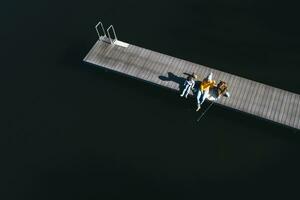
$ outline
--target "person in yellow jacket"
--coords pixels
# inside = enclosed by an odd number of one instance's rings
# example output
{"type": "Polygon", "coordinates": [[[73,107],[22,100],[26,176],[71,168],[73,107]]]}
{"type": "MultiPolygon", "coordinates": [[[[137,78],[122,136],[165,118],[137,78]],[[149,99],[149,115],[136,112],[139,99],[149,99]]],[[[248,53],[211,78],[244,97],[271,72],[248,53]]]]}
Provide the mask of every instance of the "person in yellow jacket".
{"type": "Polygon", "coordinates": [[[210,73],[202,82],[200,85],[197,95],[197,110],[195,111],[199,111],[201,107],[201,105],[205,100],[207,97],[209,93],[209,89],[212,87],[214,87],[216,83],[215,80],[212,80],[212,75],[214,74],[210,73]]]}

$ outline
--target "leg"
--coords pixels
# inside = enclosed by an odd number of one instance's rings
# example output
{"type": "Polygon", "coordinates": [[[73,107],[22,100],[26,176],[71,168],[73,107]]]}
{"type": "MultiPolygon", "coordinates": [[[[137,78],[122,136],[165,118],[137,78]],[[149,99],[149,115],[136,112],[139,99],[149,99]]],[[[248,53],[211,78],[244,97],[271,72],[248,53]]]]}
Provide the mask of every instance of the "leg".
{"type": "Polygon", "coordinates": [[[189,86],[187,83],[183,91],[180,96],[182,96],[180,97],[184,96],[185,93],[189,86]]]}
{"type": "Polygon", "coordinates": [[[201,106],[200,100],[202,95],[201,89],[200,91],[200,88],[197,93],[197,107],[196,111],[200,110],[201,106]]]}
{"type": "Polygon", "coordinates": [[[208,89],[207,91],[203,91],[205,92],[201,95],[200,104],[204,104],[203,103],[207,97],[209,93],[208,89]]]}
{"type": "Polygon", "coordinates": [[[191,86],[189,84],[188,86],[185,97],[187,98],[190,92],[191,88],[191,86]]]}
{"type": "Polygon", "coordinates": [[[202,91],[201,93],[200,88],[197,93],[197,98],[196,96],[197,100],[197,104],[200,104],[200,98],[202,95],[202,91]]]}

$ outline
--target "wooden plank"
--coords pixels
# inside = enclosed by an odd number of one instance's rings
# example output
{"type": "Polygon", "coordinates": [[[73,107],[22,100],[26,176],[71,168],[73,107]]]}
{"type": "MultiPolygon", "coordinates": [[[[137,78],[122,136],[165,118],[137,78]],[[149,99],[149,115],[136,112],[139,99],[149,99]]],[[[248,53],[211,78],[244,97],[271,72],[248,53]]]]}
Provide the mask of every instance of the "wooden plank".
{"type": "Polygon", "coordinates": [[[200,76],[201,77],[199,77],[201,81],[207,77],[211,71],[209,68],[204,68],[202,72],[200,74],[200,70],[196,72],[198,72],[200,76]]]}
{"type": "Polygon", "coordinates": [[[253,107],[257,106],[257,101],[259,98],[259,93],[261,89],[261,84],[257,83],[258,82],[253,82],[253,88],[252,95],[248,98],[250,98],[249,101],[248,112],[252,114],[253,114],[252,109],[253,111],[253,107]]]}
{"type": "Polygon", "coordinates": [[[268,110],[270,103],[271,105],[272,97],[273,94],[270,87],[268,86],[264,87],[266,88],[265,97],[263,101],[262,102],[263,113],[260,115],[262,116],[266,118],[267,118],[268,110]]]}
{"type": "Polygon", "coordinates": [[[115,70],[115,63],[117,63],[119,58],[122,53],[122,48],[117,46],[115,46],[114,49],[113,49],[108,53],[110,54],[106,56],[108,57],[102,61],[103,65],[104,66],[112,70],[115,70]]]}
{"type": "Polygon", "coordinates": [[[136,59],[137,59],[141,52],[140,49],[135,46],[132,49],[131,53],[129,55],[128,53],[128,58],[125,65],[126,66],[123,72],[124,73],[128,75],[132,76],[132,73],[134,69],[134,66],[131,64],[134,63],[136,59]]]}
{"type": "Polygon", "coordinates": [[[144,79],[144,74],[141,72],[143,72],[145,68],[147,63],[149,63],[150,58],[152,57],[154,52],[150,50],[149,49],[149,53],[143,61],[143,63],[142,63],[140,68],[141,68],[137,75],[136,76],[141,79],[144,79]]]}
{"type": "Polygon", "coordinates": [[[275,98],[276,99],[278,95],[278,90],[273,90],[272,93],[271,101],[269,105],[268,106],[268,111],[266,116],[268,117],[266,118],[271,120],[271,118],[273,115],[272,109],[274,108],[274,104],[276,104],[275,98]]]}
{"type": "Polygon", "coordinates": [[[282,123],[289,126],[289,124],[287,120],[290,120],[292,118],[293,114],[294,114],[292,110],[289,109],[292,107],[292,106],[294,98],[294,94],[289,92],[289,96],[287,101],[286,102],[285,110],[284,111],[282,116],[281,123],[282,123]]]}
{"type": "Polygon", "coordinates": [[[259,83],[259,90],[257,94],[257,98],[255,99],[254,106],[252,109],[252,114],[260,116],[261,114],[262,116],[263,110],[264,107],[262,106],[265,100],[265,95],[266,85],[264,84],[259,83]]]}
{"type": "Polygon", "coordinates": [[[146,63],[142,66],[141,70],[138,75],[141,79],[143,79],[148,80],[146,79],[150,76],[151,72],[151,71],[147,69],[150,69],[150,66],[153,65],[152,59],[156,56],[154,55],[158,53],[152,51],[149,56],[146,63]]]}
{"type": "Polygon", "coordinates": [[[136,55],[129,61],[128,62],[128,71],[123,72],[126,73],[132,76],[135,76],[137,74],[137,70],[141,67],[136,65],[136,64],[142,55],[145,51],[144,49],[141,50],[136,47],[134,51],[134,55],[136,55]]]}
{"type": "Polygon", "coordinates": [[[117,55],[115,57],[114,62],[112,62],[112,65],[111,63],[113,69],[116,70],[117,70],[117,66],[119,66],[119,63],[123,63],[124,61],[122,60],[123,56],[126,52],[126,48],[120,47],[119,47],[117,51],[118,51],[117,55]]]}
{"type": "Polygon", "coordinates": [[[149,68],[150,70],[149,69],[150,74],[148,78],[149,81],[156,83],[155,79],[157,75],[157,70],[160,70],[161,68],[161,67],[167,58],[165,55],[161,54],[158,55],[153,58],[158,60],[158,62],[154,62],[156,61],[152,60],[153,65],[149,68]]]}
{"type": "Polygon", "coordinates": [[[250,100],[249,100],[250,98],[253,94],[253,88],[254,82],[249,80],[248,79],[248,84],[246,84],[245,93],[242,98],[241,104],[239,105],[238,109],[242,110],[247,112],[249,107],[250,100]]]}
{"type": "Polygon", "coordinates": [[[299,127],[300,117],[300,99],[298,94],[298,99],[297,104],[295,108],[296,112],[294,113],[296,113],[293,121],[294,121],[293,125],[291,126],[299,129],[300,129],[299,127]]]}
{"type": "MultiPolygon", "coordinates": [[[[176,59],[175,63],[173,64],[176,66],[173,71],[173,74],[176,74],[174,75],[178,74],[178,73],[183,62],[181,59],[176,59]]],[[[167,82],[170,82],[170,87],[175,90],[177,89],[176,85],[177,86],[175,81],[170,80],[167,82]]],[[[168,77],[170,72],[172,71],[170,70],[171,71],[165,76],[168,77]]]]}
{"type": "MultiPolygon", "coordinates": [[[[180,77],[182,76],[182,72],[184,67],[186,63],[184,60],[179,59],[178,58],[179,62],[177,66],[176,70],[174,70],[173,74],[176,76],[180,77]]],[[[173,86],[174,89],[179,91],[179,87],[180,89],[178,82],[177,82],[174,80],[170,81],[172,82],[173,86]]]]}
{"type": "Polygon", "coordinates": [[[128,60],[131,55],[132,57],[134,53],[133,51],[134,47],[133,45],[129,45],[129,47],[125,48],[123,48],[123,50],[120,56],[119,55],[120,62],[115,64],[115,70],[119,72],[124,73],[126,70],[128,66],[127,65],[128,60]]]}
{"type": "Polygon", "coordinates": [[[92,60],[92,63],[96,58],[96,54],[97,56],[98,52],[105,49],[105,46],[100,44],[102,43],[101,41],[97,41],[94,46],[94,48],[90,51],[92,51],[91,54],[90,54],[88,59],[91,60],[92,60]]]}
{"type": "Polygon", "coordinates": [[[169,56],[165,56],[165,58],[166,58],[161,67],[159,75],[156,77],[154,78],[157,78],[157,83],[164,86],[168,86],[167,85],[165,82],[160,79],[159,80],[159,76],[164,76],[168,75],[166,73],[169,69],[169,67],[172,62],[172,61],[174,58],[169,56]]]}
{"type": "Polygon", "coordinates": [[[85,55],[84,61],[87,61],[91,56],[91,54],[95,52],[95,47],[96,49],[98,45],[98,41],[96,41],[96,42],[90,50],[86,56],[85,55]]]}
{"type": "Polygon", "coordinates": [[[237,98],[236,104],[234,105],[235,109],[239,110],[242,109],[244,108],[240,106],[242,105],[244,101],[244,97],[247,91],[246,90],[247,87],[249,87],[249,82],[246,78],[244,81],[241,79],[239,79],[239,81],[237,85],[237,89],[236,90],[241,92],[239,94],[234,97],[237,98]]]}
{"type": "Polygon", "coordinates": [[[294,109],[297,104],[297,95],[293,93],[292,92],[291,102],[288,109],[287,113],[291,113],[292,114],[288,117],[286,117],[285,124],[289,124],[287,125],[292,126],[292,124],[293,120],[291,119],[295,118],[296,114],[295,109],[294,109]]]}
{"type": "Polygon", "coordinates": [[[253,106],[252,107],[250,112],[253,114],[258,116],[262,114],[263,110],[264,109],[261,109],[265,107],[262,107],[262,104],[264,100],[265,89],[266,89],[265,85],[260,83],[259,86],[259,92],[257,94],[257,99],[255,99],[255,102],[253,106]]]}
{"type": "Polygon", "coordinates": [[[160,62],[160,59],[163,57],[162,54],[161,54],[154,52],[153,52],[150,57],[148,62],[146,63],[144,68],[143,69],[142,74],[143,72],[143,79],[148,80],[148,82],[151,78],[153,74],[153,72],[152,71],[154,66],[157,65],[158,62],[160,62]]]}
{"type": "Polygon", "coordinates": [[[232,84],[231,88],[229,85],[230,89],[231,96],[228,102],[227,103],[229,106],[235,109],[236,109],[235,107],[237,102],[238,96],[241,91],[242,90],[238,90],[238,88],[237,90],[239,79],[240,78],[232,75],[233,81],[232,79],[232,84]]]}
{"type": "Polygon", "coordinates": [[[101,51],[101,54],[99,53],[100,51],[98,51],[95,58],[94,63],[100,65],[104,67],[107,67],[106,63],[109,58],[109,54],[114,50],[115,46],[109,45],[106,43],[102,42],[104,49],[103,47],[103,51],[101,51]],[[99,59],[100,58],[102,59],[99,59]]]}
{"type": "Polygon", "coordinates": [[[139,64],[140,60],[144,59],[144,57],[147,51],[146,49],[142,49],[138,54],[139,56],[130,64],[132,69],[128,72],[130,75],[136,77],[136,76],[141,69],[140,65],[139,64]]]}
{"type": "Polygon", "coordinates": [[[276,122],[278,122],[280,108],[281,108],[284,96],[284,94],[282,90],[278,90],[278,94],[279,94],[277,97],[277,99],[275,99],[275,103],[273,108],[272,111],[272,117],[270,119],[276,122]]]}
{"type": "Polygon", "coordinates": [[[198,71],[199,71],[199,75],[203,76],[201,77],[202,81],[206,76],[207,78],[207,76],[210,71],[211,70],[207,67],[200,65],[198,71]]]}
{"type": "Polygon", "coordinates": [[[229,74],[229,78],[230,76],[228,83],[228,90],[230,94],[231,95],[229,100],[227,101],[227,105],[233,105],[234,99],[235,99],[234,97],[236,96],[233,96],[237,93],[235,91],[237,78],[231,74],[229,74]]]}
{"type": "Polygon", "coordinates": [[[121,72],[130,76],[131,75],[130,72],[132,69],[131,63],[138,57],[137,52],[138,52],[138,48],[136,46],[132,46],[126,53],[126,57],[124,63],[125,63],[123,67],[124,68],[119,70],[123,71],[121,72]]]}
{"type": "MultiPolygon", "coordinates": [[[[178,60],[179,59],[173,58],[168,66],[168,69],[167,67],[164,73],[167,77],[168,72],[172,71],[173,67],[177,62],[178,64],[178,60]]],[[[172,88],[173,83],[169,81],[170,82],[166,82],[166,86],[170,88],[172,88]]],[[[163,82],[164,81],[160,80],[161,81],[163,82]]]]}
{"type": "Polygon", "coordinates": [[[184,73],[186,73],[190,74],[194,73],[198,75],[198,74],[201,75],[201,66],[198,65],[193,63],[189,62],[189,64],[186,68],[185,66],[184,73]]]}
{"type": "Polygon", "coordinates": [[[185,76],[184,77],[184,78],[188,78],[186,77],[188,76],[183,73],[187,73],[189,74],[194,72],[195,73],[199,76],[198,71],[193,71],[196,69],[191,67],[193,66],[189,63],[191,62],[185,62],[182,66],[182,68],[180,70],[180,74],[177,74],[181,77],[185,76]]]}
{"type": "Polygon", "coordinates": [[[151,57],[151,62],[149,62],[150,66],[147,68],[145,68],[145,72],[147,72],[147,74],[144,78],[149,81],[152,81],[154,74],[155,76],[154,70],[162,60],[164,57],[164,55],[162,54],[157,53],[153,53],[153,57],[151,57]]]}
{"type": "Polygon", "coordinates": [[[128,57],[128,53],[129,51],[127,50],[132,48],[130,44],[128,48],[123,48],[123,50],[120,56],[119,57],[119,62],[115,64],[115,67],[114,67],[116,71],[121,72],[122,68],[126,67],[125,66],[126,61],[128,57]]]}
{"type": "Polygon", "coordinates": [[[218,80],[219,80],[220,75],[221,77],[221,72],[219,70],[215,70],[213,69],[212,71],[213,75],[213,79],[217,81],[218,80]]]}
{"type": "Polygon", "coordinates": [[[289,106],[286,104],[290,103],[290,94],[291,93],[285,92],[284,91],[282,104],[279,110],[278,121],[282,123],[283,123],[283,120],[282,120],[284,112],[288,109],[285,107],[289,106]]]}
{"type": "MultiPolygon", "coordinates": [[[[178,59],[174,58],[172,58],[170,63],[167,67],[164,72],[161,73],[164,74],[159,76],[162,76],[167,77],[169,72],[173,71],[173,72],[177,69],[178,59]]],[[[173,82],[169,81],[165,81],[160,78],[159,79],[159,83],[160,81],[162,85],[164,85],[169,88],[173,88],[172,85],[173,87],[173,82]]]]}
{"type": "Polygon", "coordinates": [[[137,74],[136,76],[140,78],[142,78],[140,75],[140,74],[144,69],[146,64],[149,60],[150,56],[152,55],[153,51],[149,51],[149,49],[146,54],[147,55],[145,55],[143,60],[141,60],[140,69],[137,74]]]}
{"type": "Polygon", "coordinates": [[[97,58],[97,56],[96,56],[98,53],[99,52],[101,53],[100,56],[102,53],[102,50],[103,52],[105,48],[104,45],[100,45],[99,43],[101,42],[97,42],[95,45],[95,48],[94,48],[92,53],[91,53],[89,58],[90,62],[95,63],[95,61],[97,58]]]}
{"type": "Polygon", "coordinates": [[[241,108],[244,112],[244,110],[242,106],[243,102],[244,104],[244,97],[247,92],[246,89],[247,88],[249,87],[249,82],[246,78],[243,82],[240,78],[240,81],[243,87],[238,89],[241,91],[241,92],[239,96],[236,97],[239,98],[237,103],[236,104],[236,109],[241,110],[241,108]]]}
{"type": "Polygon", "coordinates": [[[278,104],[278,100],[279,100],[281,95],[279,90],[276,90],[276,95],[274,97],[273,103],[270,110],[268,111],[270,111],[269,114],[268,119],[274,121],[275,115],[276,117],[276,112],[274,112],[277,108],[278,104]]]}
{"type": "Polygon", "coordinates": [[[283,120],[282,118],[284,124],[290,125],[290,123],[288,123],[292,120],[290,119],[294,119],[296,113],[295,112],[294,108],[297,103],[296,101],[297,97],[298,97],[300,96],[293,93],[289,92],[290,95],[289,100],[287,103],[288,106],[285,112],[284,111],[283,120]]]}
{"type": "Polygon", "coordinates": [[[259,84],[253,81],[249,80],[250,84],[247,85],[249,85],[248,89],[246,89],[247,94],[245,96],[243,105],[244,109],[244,111],[249,112],[251,115],[250,110],[250,109],[253,103],[253,100],[251,99],[255,98],[255,92],[257,92],[257,84],[259,84]]]}
{"type": "Polygon", "coordinates": [[[143,64],[148,57],[148,56],[150,53],[150,51],[148,50],[146,50],[142,52],[141,56],[137,61],[135,64],[136,65],[136,69],[133,73],[135,77],[139,78],[138,75],[142,69],[143,64]]]}
{"type": "Polygon", "coordinates": [[[102,50],[100,55],[99,53],[100,51],[97,52],[93,61],[94,64],[107,68],[109,68],[106,64],[109,59],[109,56],[108,56],[111,52],[112,51],[113,51],[114,46],[109,46],[109,45],[107,46],[104,42],[104,46],[103,51],[102,50]]]}
{"type": "MultiPolygon", "coordinates": [[[[180,78],[186,79],[187,77],[188,76],[183,74],[185,73],[188,66],[190,66],[189,63],[182,60],[183,61],[178,69],[174,75],[180,78]]],[[[175,86],[178,91],[179,91],[180,87],[181,87],[180,84],[176,83],[176,86],[175,86]]],[[[198,86],[195,84],[194,88],[196,88],[196,90],[198,86]]],[[[182,92],[181,90],[180,92],[182,92]]]]}
{"type": "MultiPolygon", "coordinates": [[[[163,75],[167,75],[165,74],[165,70],[167,70],[168,66],[172,59],[172,58],[173,57],[164,55],[163,59],[161,61],[160,65],[158,65],[158,66],[154,68],[155,74],[153,77],[152,81],[154,81],[158,84],[161,85],[161,79],[160,81],[159,76],[163,75]]],[[[165,86],[164,84],[163,86],[165,86]]]]}

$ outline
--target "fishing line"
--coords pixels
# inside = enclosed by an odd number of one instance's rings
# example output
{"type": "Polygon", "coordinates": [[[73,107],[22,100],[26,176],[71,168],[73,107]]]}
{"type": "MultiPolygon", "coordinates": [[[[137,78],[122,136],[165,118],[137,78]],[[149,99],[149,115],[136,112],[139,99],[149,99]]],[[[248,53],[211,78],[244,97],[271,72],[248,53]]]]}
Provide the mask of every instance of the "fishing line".
{"type": "Polygon", "coordinates": [[[211,107],[214,103],[214,101],[211,101],[211,104],[206,108],[202,114],[198,117],[197,122],[201,121],[200,120],[204,115],[211,107]]]}

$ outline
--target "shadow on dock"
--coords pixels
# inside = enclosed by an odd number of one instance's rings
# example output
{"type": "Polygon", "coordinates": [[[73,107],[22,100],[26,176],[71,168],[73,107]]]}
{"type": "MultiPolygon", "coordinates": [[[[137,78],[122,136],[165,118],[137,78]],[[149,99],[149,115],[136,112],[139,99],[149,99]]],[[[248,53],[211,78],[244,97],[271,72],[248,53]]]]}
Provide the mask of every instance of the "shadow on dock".
{"type": "MultiPolygon", "coordinates": [[[[178,88],[180,92],[184,89],[184,83],[187,77],[190,76],[191,76],[191,74],[184,72],[186,73],[182,73],[187,76],[185,77],[180,77],[176,75],[171,72],[166,73],[169,75],[165,76],[160,75],[159,78],[160,80],[165,81],[172,81],[178,84],[178,88]]],[[[198,88],[198,87],[201,82],[202,81],[195,81],[195,85],[194,88],[198,88]]],[[[195,94],[195,92],[197,91],[193,90],[193,94],[195,94]]]]}
{"type": "Polygon", "coordinates": [[[186,79],[187,78],[181,77],[180,77],[176,75],[171,72],[169,72],[168,71],[167,76],[159,76],[159,79],[163,81],[172,81],[178,84],[178,88],[180,92],[181,91],[184,89],[184,83],[186,79]]]}

